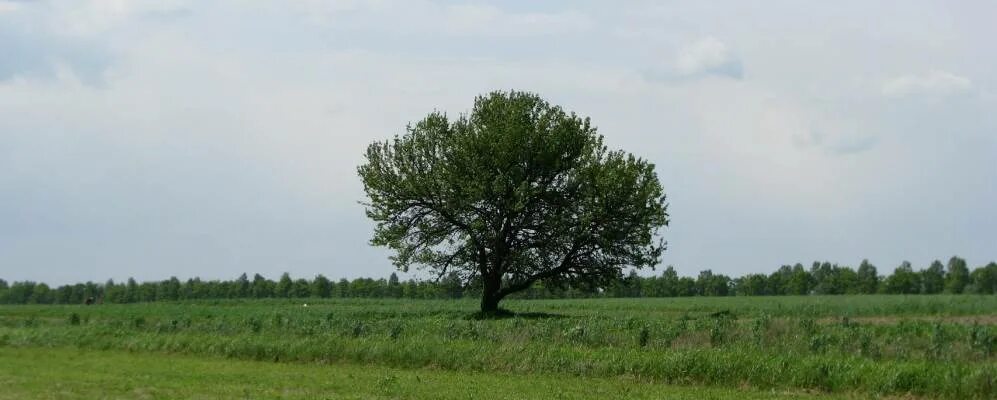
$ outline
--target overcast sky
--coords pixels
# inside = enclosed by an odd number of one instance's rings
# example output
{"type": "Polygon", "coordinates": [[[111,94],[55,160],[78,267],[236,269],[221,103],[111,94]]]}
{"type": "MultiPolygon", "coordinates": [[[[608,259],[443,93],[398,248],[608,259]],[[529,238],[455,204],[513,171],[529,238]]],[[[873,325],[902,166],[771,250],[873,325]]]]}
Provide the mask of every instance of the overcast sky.
{"type": "Polygon", "coordinates": [[[281,2],[175,1],[76,1],[38,2],[0,0],[0,278],[60,283],[105,279],[232,278],[243,272],[308,277],[321,273],[329,277],[387,276],[392,270],[385,251],[367,245],[373,229],[358,202],[365,198],[355,171],[367,144],[403,132],[405,125],[437,109],[455,114],[470,109],[474,96],[496,89],[529,90],[591,119],[610,145],[653,160],[668,195],[673,224],[663,232],[669,246],[662,261],[691,276],[704,268],[732,275],[772,271],[782,264],[826,260],[855,266],[866,257],[886,273],[905,259],[920,267],[958,253],[974,267],[997,258],[997,3],[986,1],[809,2],[505,1],[350,0],[281,2]]]}

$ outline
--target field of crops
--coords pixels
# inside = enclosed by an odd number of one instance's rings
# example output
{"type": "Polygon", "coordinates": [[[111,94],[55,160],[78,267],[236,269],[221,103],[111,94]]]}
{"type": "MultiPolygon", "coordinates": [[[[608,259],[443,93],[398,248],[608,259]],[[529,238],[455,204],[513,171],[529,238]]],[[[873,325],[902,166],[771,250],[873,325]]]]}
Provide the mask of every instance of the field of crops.
{"type": "MultiPolygon", "coordinates": [[[[562,376],[566,386],[577,386],[579,377],[612,385],[620,378],[652,385],[744,390],[755,393],[823,393],[860,397],[883,395],[953,398],[994,398],[997,375],[997,296],[844,296],[554,300],[510,301],[503,305],[518,314],[512,318],[474,319],[475,301],[357,300],[233,301],[82,306],[0,306],[0,354],[63,351],[74,348],[74,354],[110,354],[116,361],[167,353],[174,357],[199,357],[206,360],[238,359],[238,364],[255,361],[319,368],[325,364],[482,376],[562,376]]],[[[37,362],[59,366],[59,357],[39,356],[37,362]]],[[[406,397],[404,392],[386,397],[406,397]]]]}

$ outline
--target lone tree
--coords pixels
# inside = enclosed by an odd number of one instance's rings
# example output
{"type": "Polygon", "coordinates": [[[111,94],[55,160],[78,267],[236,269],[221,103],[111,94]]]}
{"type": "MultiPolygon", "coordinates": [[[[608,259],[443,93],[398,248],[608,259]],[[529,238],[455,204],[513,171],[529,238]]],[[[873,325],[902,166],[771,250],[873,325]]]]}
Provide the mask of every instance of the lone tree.
{"type": "Polygon", "coordinates": [[[368,146],[365,163],[357,168],[370,202],[365,203],[367,216],[377,223],[371,244],[394,249],[393,263],[404,272],[414,265],[427,267],[441,277],[456,273],[465,282],[479,281],[482,287],[481,312],[494,313],[503,297],[534,285],[604,287],[621,276],[624,267],[654,267],[658,262],[666,243],[655,236],[658,229],[668,224],[667,203],[652,163],[624,152],[608,150],[590,121],[546,102],[534,93],[498,91],[475,99],[473,110],[452,120],[445,113],[435,112],[407,128],[405,134],[368,146]]]}

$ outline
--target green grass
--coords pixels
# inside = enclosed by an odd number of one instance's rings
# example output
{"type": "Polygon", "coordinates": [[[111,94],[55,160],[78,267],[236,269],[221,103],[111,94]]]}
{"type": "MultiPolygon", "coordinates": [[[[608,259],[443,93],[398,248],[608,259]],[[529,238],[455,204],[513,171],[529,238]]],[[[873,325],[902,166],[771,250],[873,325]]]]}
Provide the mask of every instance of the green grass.
{"type": "Polygon", "coordinates": [[[811,297],[782,297],[509,301],[505,306],[522,314],[513,318],[486,320],[468,319],[477,305],[471,301],[355,300],[243,301],[86,306],[0,306],[0,347],[47,347],[195,355],[243,360],[362,364],[395,368],[540,376],[550,374],[609,380],[623,376],[647,382],[732,388],[748,387],[765,392],[811,390],[834,393],[962,398],[993,398],[997,376],[997,356],[994,351],[997,334],[997,296],[817,296],[811,297]]]}
{"type": "Polygon", "coordinates": [[[334,399],[596,399],[621,398],[644,399],[782,399],[847,398],[843,396],[819,396],[802,392],[784,392],[697,387],[667,386],[630,378],[582,378],[555,374],[521,375],[417,369],[401,369],[367,365],[339,364],[325,365],[259,362],[173,355],[166,356],[116,351],[82,351],[70,349],[0,348],[0,399],[85,398],[124,399],[229,398],[334,399]]]}

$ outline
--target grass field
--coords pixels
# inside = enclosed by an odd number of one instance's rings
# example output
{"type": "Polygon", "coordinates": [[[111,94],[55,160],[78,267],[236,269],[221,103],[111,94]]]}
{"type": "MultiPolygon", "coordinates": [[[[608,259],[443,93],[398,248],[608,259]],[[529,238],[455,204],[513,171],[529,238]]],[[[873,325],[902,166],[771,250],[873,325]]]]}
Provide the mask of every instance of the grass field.
{"type": "Polygon", "coordinates": [[[504,305],[519,314],[512,318],[479,320],[470,317],[477,305],[471,301],[354,300],[234,301],[86,306],[0,306],[0,352],[5,362],[3,384],[22,397],[60,397],[56,389],[37,382],[65,382],[67,393],[99,393],[105,385],[122,398],[135,388],[151,391],[149,397],[239,397],[242,392],[213,392],[245,388],[240,381],[262,382],[255,397],[322,397],[341,398],[349,392],[359,397],[444,397],[547,398],[557,394],[569,398],[660,397],[665,394],[681,398],[724,397],[738,391],[738,397],[782,395],[809,396],[815,392],[857,397],[884,395],[950,398],[994,398],[997,375],[997,296],[848,296],[510,301],[504,305]],[[189,366],[173,372],[181,375],[201,369],[222,371],[215,375],[190,373],[191,386],[155,381],[157,376],[173,376],[155,361],[189,366]],[[354,375],[358,383],[336,386],[318,376],[354,375]],[[414,377],[465,382],[457,386],[412,384],[414,377]],[[118,368],[135,374],[87,373],[118,368]],[[384,381],[397,383],[398,392],[386,393],[384,381]],[[302,379],[282,378],[297,373],[302,379]]]}
{"type": "MultiPolygon", "coordinates": [[[[124,399],[231,398],[340,399],[588,399],[628,398],[643,399],[805,399],[816,396],[805,392],[760,391],[722,388],[669,386],[627,378],[582,378],[564,375],[525,375],[396,368],[349,364],[324,365],[233,360],[219,358],[68,349],[0,348],[0,388],[0,399],[51,398],[119,398],[124,399]]],[[[824,399],[851,398],[847,396],[819,396],[824,399]]]]}

